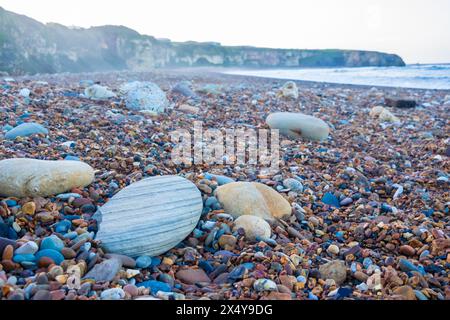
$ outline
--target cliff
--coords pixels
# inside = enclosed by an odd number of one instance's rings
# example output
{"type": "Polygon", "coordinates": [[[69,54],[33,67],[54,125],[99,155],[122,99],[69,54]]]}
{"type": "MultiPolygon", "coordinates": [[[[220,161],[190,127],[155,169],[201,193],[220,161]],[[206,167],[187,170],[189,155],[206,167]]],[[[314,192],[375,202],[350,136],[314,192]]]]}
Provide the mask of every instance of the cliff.
{"type": "Polygon", "coordinates": [[[243,46],[223,46],[217,43],[173,42],[144,35],[123,26],[105,26],[86,29],[80,28],[70,28],[57,24],[43,24],[33,19],[4,10],[0,6],[0,70],[12,74],[24,74],[123,70],[144,71],[152,68],[209,66],[228,67],[280,68],[293,67],[352,67],[375,66],[405,66],[403,60],[396,55],[377,52],[344,50],[308,50],[259,48],[243,46]]]}

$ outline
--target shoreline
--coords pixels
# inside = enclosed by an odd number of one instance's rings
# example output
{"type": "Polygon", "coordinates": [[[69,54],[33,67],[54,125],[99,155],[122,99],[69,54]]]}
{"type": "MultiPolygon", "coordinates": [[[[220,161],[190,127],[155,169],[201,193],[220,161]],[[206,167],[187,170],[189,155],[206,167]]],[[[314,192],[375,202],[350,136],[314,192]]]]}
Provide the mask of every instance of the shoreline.
{"type": "MultiPolygon", "coordinates": [[[[450,93],[450,89],[435,89],[417,88],[401,87],[374,85],[352,84],[314,81],[293,79],[289,78],[279,78],[248,75],[230,74],[223,71],[244,70],[248,69],[232,68],[202,67],[196,67],[194,68],[163,68],[146,71],[110,71],[87,73],[86,72],[78,73],[42,74],[11,77],[15,79],[36,79],[41,78],[45,79],[63,77],[76,78],[83,79],[81,78],[95,77],[102,78],[102,75],[121,74],[133,75],[158,74],[165,74],[174,77],[180,77],[185,78],[189,75],[198,78],[216,78],[219,82],[221,77],[235,78],[236,81],[240,79],[247,80],[261,79],[266,82],[273,82],[277,84],[281,82],[292,81],[299,85],[306,87],[312,86],[325,88],[332,87],[340,87],[344,89],[364,89],[377,88],[383,90],[399,91],[403,92],[416,91],[422,92],[431,91],[441,91],[450,93]]],[[[321,69],[319,68],[307,68],[310,69],[321,69]]]]}

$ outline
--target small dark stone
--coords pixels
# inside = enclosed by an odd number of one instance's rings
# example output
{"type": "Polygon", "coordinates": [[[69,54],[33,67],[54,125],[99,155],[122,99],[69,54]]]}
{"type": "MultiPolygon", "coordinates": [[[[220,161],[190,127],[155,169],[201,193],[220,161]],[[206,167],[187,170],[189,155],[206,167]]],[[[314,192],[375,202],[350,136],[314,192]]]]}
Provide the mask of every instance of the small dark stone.
{"type": "Polygon", "coordinates": [[[1,237],[0,238],[0,255],[2,254],[6,246],[11,245],[14,247],[16,247],[16,241],[9,239],[1,237]]]}
{"type": "Polygon", "coordinates": [[[38,290],[34,295],[32,299],[33,300],[43,300],[45,301],[52,300],[50,293],[48,290],[38,290]]]}
{"type": "Polygon", "coordinates": [[[99,264],[94,266],[94,268],[83,278],[86,279],[93,279],[97,282],[106,281],[111,281],[115,276],[118,272],[122,266],[122,262],[118,259],[108,259],[110,260],[106,260],[99,264]]]}
{"type": "Polygon", "coordinates": [[[84,283],[83,283],[78,291],[78,295],[85,296],[87,296],[91,290],[92,284],[88,282],[84,283]]]}
{"type": "Polygon", "coordinates": [[[86,204],[81,207],[82,214],[83,213],[95,213],[97,209],[95,205],[91,204],[86,204]]]}
{"type": "Polygon", "coordinates": [[[39,274],[36,278],[36,283],[39,285],[44,285],[48,284],[48,278],[46,274],[44,273],[39,274]]]}
{"type": "Polygon", "coordinates": [[[386,97],[385,100],[385,104],[390,107],[403,108],[415,108],[417,104],[416,101],[411,99],[405,98],[386,97]]]}

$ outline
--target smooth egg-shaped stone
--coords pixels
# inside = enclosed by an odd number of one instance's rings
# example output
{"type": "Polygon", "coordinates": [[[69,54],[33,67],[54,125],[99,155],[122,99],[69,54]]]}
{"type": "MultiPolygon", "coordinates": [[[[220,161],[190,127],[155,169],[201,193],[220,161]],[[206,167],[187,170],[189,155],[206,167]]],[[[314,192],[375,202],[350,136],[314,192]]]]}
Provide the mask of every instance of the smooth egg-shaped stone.
{"type": "Polygon", "coordinates": [[[243,215],[236,219],[235,223],[234,232],[241,228],[245,231],[245,236],[249,241],[254,241],[258,238],[270,238],[271,234],[271,228],[269,224],[263,219],[257,216],[243,215]]]}
{"type": "Polygon", "coordinates": [[[188,236],[196,226],[200,218],[203,207],[201,193],[193,183],[179,176],[162,176],[149,178],[133,184],[127,187],[111,198],[109,202],[100,208],[94,216],[100,223],[96,239],[101,241],[103,247],[107,252],[126,255],[132,257],[147,256],[156,256],[166,252],[174,247],[188,236]]]}
{"type": "Polygon", "coordinates": [[[54,262],[59,265],[60,264],[64,261],[64,257],[62,254],[55,250],[49,249],[43,249],[45,250],[40,250],[40,251],[36,253],[35,257],[38,262],[41,258],[50,258],[54,262]]]}
{"type": "Polygon", "coordinates": [[[42,196],[43,197],[63,193],[76,187],[84,187],[92,183],[94,179],[94,170],[87,163],[72,161],[52,161],[29,159],[7,159],[0,162],[0,195],[8,197],[19,197],[17,198],[42,196]]]}
{"type": "Polygon", "coordinates": [[[279,112],[281,113],[276,113],[270,114],[266,120],[266,122],[271,129],[278,129],[282,135],[288,136],[289,138],[296,139],[303,138],[315,141],[319,141],[327,139],[330,133],[330,129],[326,122],[315,117],[299,113],[279,112]]]}
{"type": "Polygon", "coordinates": [[[291,215],[292,211],[291,205],[289,203],[286,199],[273,189],[266,185],[254,182],[234,182],[223,185],[216,189],[216,195],[217,198],[224,208],[226,212],[236,218],[243,215],[250,215],[257,216],[270,221],[287,217],[291,215]]]}
{"type": "Polygon", "coordinates": [[[41,125],[37,123],[24,123],[10,130],[5,134],[5,138],[9,140],[13,140],[17,138],[18,137],[24,137],[29,136],[35,134],[42,134],[46,135],[48,134],[48,130],[44,127],[41,125]]]}

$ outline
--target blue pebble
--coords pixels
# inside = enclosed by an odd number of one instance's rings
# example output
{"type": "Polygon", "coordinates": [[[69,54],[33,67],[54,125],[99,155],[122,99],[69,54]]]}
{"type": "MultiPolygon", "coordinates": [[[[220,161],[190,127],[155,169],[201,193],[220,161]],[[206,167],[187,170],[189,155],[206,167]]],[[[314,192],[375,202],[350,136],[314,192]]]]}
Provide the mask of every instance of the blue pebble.
{"type": "Polygon", "coordinates": [[[35,256],[37,261],[38,261],[43,257],[47,257],[53,260],[57,265],[61,264],[64,260],[64,259],[63,255],[59,252],[55,250],[49,249],[45,249],[38,252],[37,252],[35,256]]]}
{"type": "Polygon", "coordinates": [[[318,301],[320,299],[311,292],[309,292],[308,297],[311,301],[312,300],[318,301]]]}
{"type": "Polygon", "coordinates": [[[427,192],[425,192],[421,194],[421,196],[422,200],[426,201],[430,201],[431,197],[429,193],[427,192]]]}
{"type": "Polygon", "coordinates": [[[247,262],[249,263],[243,263],[242,266],[243,266],[249,271],[253,270],[255,268],[255,264],[253,263],[247,262]]]}
{"type": "Polygon", "coordinates": [[[66,234],[65,233],[64,238],[72,240],[76,238],[78,236],[77,232],[70,232],[66,234]]]}
{"type": "Polygon", "coordinates": [[[203,223],[202,229],[210,231],[215,227],[216,223],[216,221],[207,221],[203,223]]]}
{"type": "Polygon", "coordinates": [[[340,208],[340,202],[338,198],[333,194],[328,192],[323,196],[322,201],[323,203],[332,207],[339,208],[340,208]]]}
{"type": "Polygon", "coordinates": [[[234,281],[237,280],[243,279],[244,276],[247,270],[244,265],[240,265],[236,267],[229,273],[228,278],[234,281]]]}
{"type": "Polygon", "coordinates": [[[92,244],[89,242],[87,242],[81,246],[80,251],[83,252],[88,252],[91,248],[92,244]]]}
{"type": "Polygon", "coordinates": [[[226,224],[222,224],[221,229],[225,234],[231,234],[232,232],[231,233],[231,228],[226,224]]]}
{"type": "Polygon", "coordinates": [[[255,240],[258,242],[261,241],[266,243],[272,246],[276,246],[277,244],[277,243],[274,239],[261,237],[259,236],[257,236],[255,240]]]}
{"type": "Polygon", "coordinates": [[[63,96],[68,97],[74,98],[79,96],[79,94],[77,92],[65,91],[63,92],[63,96]]]}
{"type": "Polygon", "coordinates": [[[418,300],[422,300],[424,301],[429,299],[422,293],[422,292],[418,290],[414,290],[416,296],[418,300]]]}
{"type": "Polygon", "coordinates": [[[154,280],[150,280],[137,284],[137,287],[144,287],[148,289],[150,289],[152,295],[156,295],[158,291],[168,292],[172,292],[171,286],[166,283],[154,280]]]}
{"type": "Polygon", "coordinates": [[[13,261],[16,263],[29,262],[34,262],[36,261],[36,257],[32,254],[18,254],[13,257],[13,261]]]}
{"type": "Polygon", "coordinates": [[[8,124],[4,126],[2,130],[4,132],[10,131],[10,130],[14,128],[10,125],[8,124]]]}
{"type": "Polygon", "coordinates": [[[63,234],[67,233],[70,229],[72,225],[71,221],[67,220],[63,220],[59,222],[55,225],[55,232],[63,234]]]}
{"type": "Polygon", "coordinates": [[[199,267],[203,269],[207,274],[211,273],[214,269],[214,267],[209,262],[205,260],[201,260],[198,265],[199,265],[199,267]]]}
{"type": "Polygon", "coordinates": [[[71,220],[69,221],[80,219],[80,216],[74,215],[67,215],[63,217],[67,220],[71,220]]]}
{"type": "Polygon", "coordinates": [[[234,257],[238,256],[238,255],[233,253],[233,252],[226,250],[220,250],[222,251],[218,251],[214,253],[215,258],[216,257],[220,256],[227,257],[227,258],[234,257]]]}
{"type": "Polygon", "coordinates": [[[226,233],[225,230],[221,229],[217,231],[214,238],[217,240],[223,235],[226,233]]]}
{"type": "Polygon", "coordinates": [[[63,194],[60,194],[56,196],[56,198],[61,200],[66,201],[73,197],[73,198],[77,199],[75,198],[79,198],[83,197],[79,194],[75,193],[67,193],[63,194]]]}
{"type": "Polygon", "coordinates": [[[363,264],[364,268],[368,269],[373,263],[371,259],[370,258],[366,258],[363,260],[363,264]]]}
{"type": "Polygon", "coordinates": [[[156,257],[152,257],[152,261],[151,265],[152,267],[156,267],[160,265],[161,265],[162,261],[160,258],[156,257]]]}
{"type": "Polygon", "coordinates": [[[211,210],[211,208],[205,206],[204,208],[203,206],[202,213],[202,217],[206,216],[211,210]]]}
{"type": "Polygon", "coordinates": [[[400,259],[399,264],[400,269],[405,272],[409,272],[414,271],[421,273],[423,275],[425,275],[425,271],[423,268],[419,268],[409,261],[405,259],[400,259]]]}
{"type": "Polygon", "coordinates": [[[17,201],[9,199],[4,201],[6,202],[4,203],[6,203],[8,207],[12,207],[17,206],[17,201]]]}
{"type": "Polygon", "coordinates": [[[118,184],[114,182],[110,182],[109,187],[111,190],[115,190],[119,188],[119,185],[118,184]]]}
{"type": "Polygon", "coordinates": [[[23,123],[9,131],[5,134],[5,138],[9,140],[13,140],[17,138],[18,137],[25,137],[36,134],[43,134],[47,135],[48,134],[48,130],[46,128],[39,124],[35,123],[23,123]]]}
{"type": "Polygon", "coordinates": [[[44,238],[41,243],[40,249],[42,250],[49,249],[54,250],[60,252],[64,247],[64,242],[56,236],[55,235],[51,235],[51,236],[44,238]]]}
{"type": "Polygon", "coordinates": [[[337,293],[337,299],[340,299],[351,296],[353,292],[354,291],[350,288],[339,288],[338,292],[337,293]]]}
{"type": "Polygon", "coordinates": [[[353,199],[349,197],[348,198],[344,198],[341,202],[340,200],[340,205],[343,206],[347,206],[351,204],[352,202],[353,204],[353,199]]]}
{"type": "Polygon", "coordinates": [[[26,119],[30,117],[30,114],[28,113],[26,113],[22,115],[18,118],[22,119],[26,119]]]}
{"type": "Polygon", "coordinates": [[[344,235],[346,234],[342,231],[338,231],[337,233],[336,231],[335,237],[339,240],[341,241],[344,240],[344,235]]]}
{"type": "Polygon", "coordinates": [[[424,267],[419,265],[417,268],[419,271],[418,271],[421,275],[425,275],[426,273],[425,269],[424,267]]]}
{"type": "Polygon", "coordinates": [[[205,202],[205,206],[208,207],[212,208],[212,206],[218,202],[218,199],[215,197],[209,197],[205,202]]]}
{"type": "Polygon", "coordinates": [[[12,240],[17,240],[18,238],[18,236],[15,230],[11,227],[9,227],[8,234],[8,238],[12,240]]]}
{"type": "Polygon", "coordinates": [[[79,157],[69,155],[67,156],[66,156],[64,160],[69,161],[81,161],[79,157]]]}
{"type": "Polygon", "coordinates": [[[434,210],[433,209],[429,209],[427,210],[422,210],[422,213],[424,213],[426,217],[430,217],[434,214],[434,210]]]}
{"type": "Polygon", "coordinates": [[[91,240],[93,238],[91,234],[92,233],[87,233],[87,232],[77,236],[73,241],[75,242],[75,244],[85,240],[91,240]]]}
{"type": "Polygon", "coordinates": [[[381,206],[381,212],[392,212],[392,210],[393,212],[392,207],[385,203],[384,202],[381,206]]]}
{"type": "Polygon", "coordinates": [[[429,256],[430,252],[429,250],[424,250],[421,254],[419,258],[419,259],[423,259],[428,256],[429,256]]]}
{"type": "Polygon", "coordinates": [[[207,173],[204,175],[206,179],[211,180],[214,178],[216,179],[218,184],[221,186],[226,184],[235,182],[236,181],[230,178],[225,176],[217,175],[207,173]]]}
{"type": "Polygon", "coordinates": [[[26,287],[24,291],[25,293],[25,297],[28,301],[31,297],[33,289],[38,285],[36,283],[32,283],[30,284],[26,287]]]}
{"type": "Polygon", "coordinates": [[[144,269],[150,267],[152,264],[152,257],[148,256],[141,256],[136,259],[136,264],[137,268],[144,269]]]}
{"type": "Polygon", "coordinates": [[[23,268],[30,270],[34,270],[37,269],[37,266],[35,262],[28,261],[24,261],[19,264],[21,264],[23,268]]]}

